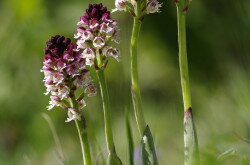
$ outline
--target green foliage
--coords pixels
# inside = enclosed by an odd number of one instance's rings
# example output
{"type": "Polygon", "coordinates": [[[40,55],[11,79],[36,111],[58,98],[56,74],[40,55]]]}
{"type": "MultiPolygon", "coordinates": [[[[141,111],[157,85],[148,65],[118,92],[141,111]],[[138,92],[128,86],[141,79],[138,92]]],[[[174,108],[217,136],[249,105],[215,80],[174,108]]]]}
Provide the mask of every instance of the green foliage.
{"type": "MultiPolygon", "coordinates": [[[[39,71],[42,65],[43,47],[50,36],[60,33],[73,39],[76,23],[87,4],[94,1],[76,0],[72,1],[60,0],[33,0],[1,0],[0,5],[0,16],[1,20],[0,33],[0,163],[17,165],[28,164],[58,164],[55,152],[56,147],[52,136],[47,124],[41,116],[42,112],[47,113],[53,121],[69,164],[81,165],[81,155],[79,150],[78,139],[74,123],[70,124],[63,123],[67,115],[60,109],[45,111],[49,98],[43,95],[45,91],[42,80],[43,76],[39,71]]],[[[195,121],[199,139],[202,165],[211,165],[215,164],[228,165],[249,164],[250,153],[249,144],[235,137],[234,131],[250,140],[250,83],[250,55],[250,33],[250,0],[237,1],[233,0],[216,0],[202,1],[194,0],[187,16],[187,41],[189,57],[189,68],[191,80],[193,106],[195,110],[195,121]],[[234,148],[242,158],[231,157],[218,163],[217,155],[229,148],[234,148]]],[[[151,130],[154,134],[159,164],[171,164],[176,165],[183,164],[183,116],[182,99],[179,78],[176,21],[176,9],[173,1],[162,1],[164,8],[160,14],[154,14],[145,18],[141,33],[139,51],[141,55],[138,59],[140,63],[139,71],[143,104],[145,115],[151,130]]],[[[130,91],[129,64],[129,39],[131,31],[131,22],[126,14],[117,13],[112,15],[118,19],[121,30],[121,49],[122,61],[118,63],[111,61],[107,68],[106,76],[108,80],[114,133],[117,153],[122,156],[124,164],[127,151],[127,146],[124,123],[124,107],[132,111],[130,91]]],[[[92,147],[96,140],[100,145],[97,151],[93,151],[93,156],[97,157],[102,153],[107,156],[104,133],[101,99],[97,97],[89,100],[87,109],[89,126],[91,134],[89,138],[92,147]]],[[[131,120],[132,130],[137,145],[140,139],[134,120],[131,120]]],[[[109,9],[114,8],[114,0],[101,1],[108,5],[109,9]]],[[[138,146],[135,144],[135,164],[138,164],[137,151],[138,146]]]]}
{"type": "Polygon", "coordinates": [[[146,126],[146,128],[143,135],[141,142],[142,150],[142,164],[145,165],[158,165],[158,161],[156,155],[154,143],[153,139],[149,126],[146,126]]]}
{"type": "Polygon", "coordinates": [[[134,145],[132,131],[130,123],[129,116],[128,112],[126,110],[126,127],[127,139],[128,143],[129,155],[129,165],[134,165],[134,145]]]}

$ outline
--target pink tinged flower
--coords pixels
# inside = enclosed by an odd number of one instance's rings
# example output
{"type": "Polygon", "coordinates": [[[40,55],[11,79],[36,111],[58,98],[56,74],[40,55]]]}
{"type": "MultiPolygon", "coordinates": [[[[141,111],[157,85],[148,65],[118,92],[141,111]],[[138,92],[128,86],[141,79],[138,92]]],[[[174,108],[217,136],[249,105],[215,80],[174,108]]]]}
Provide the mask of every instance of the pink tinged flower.
{"type": "Polygon", "coordinates": [[[82,35],[82,37],[81,35],[82,39],[86,41],[87,40],[92,40],[93,39],[93,35],[91,31],[87,30],[85,30],[82,35]]]}
{"type": "Polygon", "coordinates": [[[78,28],[79,27],[86,28],[89,26],[87,21],[81,20],[77,23],[78,28]]]}
{"type": "Polygon", "coordinates": [[[104,47],[103,52],[104,55],[108,57],[109,57],[116,59],[118,61],[120,61],[120,55],[118,49],[110,47],[104,47]]]}
{"type": "Polygon", "coordinates": [[[91,84],[91,78],[89,74],[89,71],[86,72],[88,73],[84,73],[76,77],[76,78],[73,83],[74,83],[74,85],[78,87],[82,87],[87,86],[90,82],[91,84]]]}
{"type": "Polygon", "coordinates": [[[81,54],[81,58],[82,58],[86,59],[86,65],[91,66],[94,64],[95,54],[95,52],[93,48],[87,47],[89,48],[84,49],[83,53],[81,54]]]}
{"type": "Polygon", "coordinates": [[[80,73],[80,70],[82,70],[86,68],[86,59],[82,59],[82,58],[78,60],[76,64],[75,62],[76,69],[77,67],[80,73]]]}
{"type": "Polygon", "coordinates": [[[114,32],[117,30],[117,23],[114,21],[110,22],[104,23],[101,25],[100,32],[103,33],[108,34],[108,36],[113,37],[114,32]]]}
{"type": "Polygon", "coordinates": [[[72,54],[66,53],[63,55],[63,59],[69,61],[74,61],[74,56],[73,58],[72,54]]]}
{"type": "Polygon", "coordinates": [[[160,10],[161,6],[162,8],[162,3],[160,3],[156,0],[149,0],[146,6],[146,12],[147,14],[154,13],[158,12],[159,14],[160,10]]]}
{"type": "Polygon", "coordinates": [[[78,40],[77,41],[77,50],[84,49],[88,46],[87,45],[85,41],[86,40],[80,39],[78,40]]]}
{"type": "Polygon", "coordinates": [[[86,105],[86,103],[84,99],[80,99],[82,100],[78,101],[79,109],[83,109],[86,105]]]}
{"type": "Polygon", "coordinates": [[[91,19],[89,22],[89,27],[92,29],[96,28],[97,26],[98,28],[99,22],[98,24],[98,20],[94,19],[91,19]]]}
{"type": "Polygon", "coordinates": [[[70,90],[68,86],[63,85],[59,87],[58,92],[58,97],[62,98],[61,99],[61,100],[68,97],[68,96],[70,92],[70,90]]]}
{"type": "Polygon", "coordinates": [[[78,32],[76,33],[78,34],[74,34],[74,38],[77,39],[81,37],[82,35],[82,33],[78,32]]]}
{"type": "Polygon", "coordinates": [[[49,69],[44,67],[42,67],[44,68],[40,71],[43,72],[45,77],[52,77],[54,73],[54,70],[50,68],[49,69]]]}
{"type": "Polygon", "coordinates": [[[81,120],[81,117],[79,113],[76,109],[72,108],[68,108],[68,116],[66,121],[64,122],[69,122],[75,120],[81,120]]]}
{"type": "Polygon", "coordinates": [[[93,49],[89,47],[85,49],[84,49],[83,53],[81,55],[82,58],[90,59],[94,59],[95,57],[95,53],[94,49],[93,49]]]}
{"type": "Polygon", "coordinates": [[[54,107],[56,106],[60,106],[60,98],[57,96],[51,95],[53,96],[50,96],[51,101],[50,99],[49,106],[48,105],[47,109],[50,110],[54,107]]]}
{"type": "Polygon", "coordinates": [[[76,68],[76,66],[72,64],[68,65],[66,69],[66,73],[71,76],[74,77],[78,75],[79,75],[79,68],[76,68]]]}
{"type": "Polygon", "coordinates": [[[62,59],[59,59],[57,62],[56,67],[57,65],[57,70],[60,71],[62,71],[65,67],[66,69],[66,64],[64,63],[62,59]]]}
{"type": "Polygon", "coordinates": [[[102,23],[101,25],[100,32],[103,33],[108,33],[109,29],[107,23],[102,23]]]}
{"type": "Polygon", "coordinates": [[[127,0],[116,0],[115,3],[116,9],[120,11],[123,11],[124,10],[125,12],[126,8],[126,4],[127,0]]]}
{"type": "Polygon", "coordinates": [[[78,27],[77,30],[78,33],[82,34],[86,29],[81,27],[78,27]]]}
{"type": "Polygon", "coordinates": [[[54,65],[55,61],[54,56],[53,58],[50,54],[46,54],[44,58],[43,66],[44,64],[44,66],[49,68],[55,65],[55,63],[54,65]]]}
{"type": "Polygon", "coordinates": [[[87,57],[86,61],[86,65],[90,66],[94,65],[94,59],[88,59],[87,57]]]}
{"type": "Polygon", "coordinates": [[[110,12],[106,12],[108,13],[104,13],[102,16],[101,20],[104,21],[108,21],[112,20],[110,17],[110,12]]]}
{"type": "Polygon", "coordinates": [[[86,93],[88,97],[92,97],[96,95],[97,91],[96,90],[96,86],[95,88],[94,84],[91,83],[89,84],[88,85],[85,89],[85,93],[86,93]]]}
{"type": "Polygon", "coordinates": [[[56,86],[63,82],[64,78],[65,78],[63,74],[59,72],[58,72],[54,74],[52,78],[53,82],[53,84],[54,82],[56,86]]]}
{"type": "Polygon", "coordinates": [[[44,79],[46,90],[47,91],[43,94],[48,95],[51,91],[55,91],[57,88],[54,84],[52,80],[49,78],[45,79],[44,79]]]}
{"type": "Polygon", "coordinates": [[[102,48],[105,44],[105,43],[104,39],[100,36],[99,36],[95,37],[95,39],[93,41],[93,43],[94,47],[98,48],[102,48]]]}

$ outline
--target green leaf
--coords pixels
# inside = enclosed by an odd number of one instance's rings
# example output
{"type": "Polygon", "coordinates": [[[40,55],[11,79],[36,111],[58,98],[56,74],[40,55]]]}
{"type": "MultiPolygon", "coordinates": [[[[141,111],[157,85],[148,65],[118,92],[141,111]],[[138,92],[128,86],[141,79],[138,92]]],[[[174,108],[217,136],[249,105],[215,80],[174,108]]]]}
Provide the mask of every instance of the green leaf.
{"type": "Polygon", "coordinates": [[[233,149],[235,148],[231,148],[225,151],[219,155],[217,157],[218,160],[224,160],[228,158],[233,156],[237,156],[237,150],[233,149]]]}
{"type": "Polygon", "coordinates": [[[141,141],[142,147],[142,164],[145,165],[158,165],[158,163],[156,155],[154,143],[152,135],[150,129],[147,124],[145,131],[144,129],[144,133],[141,141]]]}
{"type": "Polygon", "coordinates": [[[107,164],[110,165],[122,165],[122,163],[118,156],[116,154],[112,153],[108,155],[108,159],[107,164]]]}
{"type": "Polygon", "coordinates": [[[126,129],[128,142],[129,152],[129,163],[130,165],[134,165],[133,157],[134,153],[134,146],[132,132],[129,119],[129,115],[126,111],[126,129]]]}

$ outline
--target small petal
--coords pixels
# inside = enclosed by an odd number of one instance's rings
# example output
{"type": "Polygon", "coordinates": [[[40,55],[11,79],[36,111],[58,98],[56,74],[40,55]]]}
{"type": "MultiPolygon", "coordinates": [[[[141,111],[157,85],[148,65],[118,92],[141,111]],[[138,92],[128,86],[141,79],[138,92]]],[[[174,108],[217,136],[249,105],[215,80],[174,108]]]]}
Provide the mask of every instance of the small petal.
{"type": "Polygon", "coordinates": [[[78,28],[79,27],[87,28],[88,26],[88,22],[81,20],[77,23],[78,28]]]}
{"type": "Polygon", "coordinates": [[[149,0],[149,2],[147,4],[146,8],[146,12],[147,14],[154,13],[158,12],[159,14],[160,10],[161,6],[162,8],[162,3],[160,3],[156,0],[149,0]]]}
{"type": "Polygon", "coordinates": [[[120,57],[118,49],[110,47],[104,47],[103,50],[103,54],[107,56],[108,57],[114,58],[119,62],[120,61],[120,57]]]}
{"type": "Polygon", "coordinates": [[[90,19],[90,23],[89,27],[92,29],[96,28],[96,26],[97,28],[99,24],[97,20],[96,19],[92,19],[91,21],[90,19]]]}
{"type": "Polygon", "coordinates": [[[82,34],[81,39],[85,41],[88,40],[92,40],[93,39],[93,35],[91,31],[87,30],[85,30],[82,34]]]}
{"type": "Polygon", "coordinates": [[[77,50],[81,49],[85,49],[87,46],[85,40],[81,39],[80,38],[77,42],[77,50]]]}
{"type": "Polygon", "coordinates": [[[96,95],[97,91],[96,92],[96,87],[92,84],[90,84],[86,87],[85,92],[86,93],[88,97],[92,97],[96,95]]]}
{"type": "Polygon", "coordinates": [[[54,82],[56,86],[63,82],[64,78],[65,78],[63,74],[59,72],[54,74],[52,80],[53,78],[53,84],[54,82]]]}
{"type": "Polygon", "coordinates": [[[91,66],[95,65],[94,64],[94,60],[92,59],[86,59],[86,65],[91,66]]]}
{"type": "Polygon", "coordinates": [[[94,41],[93,39],[93,43],[94,47],[99,48],[103,47],[105,44],[105,42],[103,38],[99,36],[97,37],[95,37],[94,41]]]}
{"type": "Polygon", "coordinates": [[[78,102],[79,106],[79,109],[83,109],[86,105],[86,103],[84,99],[82,99],[78,102]]]}
{"type": "Polygon", "coordinates": [[[73,108],[69,108],[68,111],[68,117],[66,121],[64,122],[69,122],[73,120],[81,120],[81,117],[77,110],[73,108]]]}
{"type": "Polygon", "coordinates": [[[61,100],[68,97],[68,96],[70,92],[70,90],[68,86],[60,86],[58,90],[58,95],[61,99],[61,100]]]}
{"type": "Polygon", "coordinates": [[[120,11],[123,11],[124,10],[125,12],[126,8],[126,4],[127,0],[116,0],[115,3],[116,9],[120,11]]]}
{"type": "Polygon", "coordinates": [[[49,106],[46,108],[49,110],[51,110],[53,107],[61,105],[60,104],[60,98],[57,96],[51,95],[53,96],[50,96],[51,101],[49,102],[49,106]]]}
{"type": "Polygon", "coordinates": [[[78,32],[76,33],[78,34],[74,34],[74,38],[77,39],[81,37],[82,35],[82,33],[78,32]]]}
{"type": "Polygon", "coordinates": [[[81,87],[87,86],[91,81],[91,78],[88,71],[87,73],[77,76],[77,77],[74,81],[74,85],[81,87]]]}
{"type": "Polygon", "coordinates": [[[66,66],[66,64],[62,61],[64,60],[60,59],[57,61],[57,65],[55,66],[57,66],[57,70],[60,71],[62,71],[66,66]]]}
{"type": "Polygon", "coordinates": [[[82,58],[90,59],[94,59],[95,57],[95,53],[94,49],[93,49],[89,47],[85,49],[84,49],[83,53],[81,55],[82,58]]]}

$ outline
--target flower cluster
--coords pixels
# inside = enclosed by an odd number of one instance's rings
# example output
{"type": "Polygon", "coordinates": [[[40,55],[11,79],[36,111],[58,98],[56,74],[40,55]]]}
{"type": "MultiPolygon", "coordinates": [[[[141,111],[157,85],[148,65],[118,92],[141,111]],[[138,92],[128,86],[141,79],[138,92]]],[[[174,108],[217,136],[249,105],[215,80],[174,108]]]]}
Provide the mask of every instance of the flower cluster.
{"type": "MultiPolygon", "coordinates": [[[[50,99],[48,110],[50,110],[55,106],[59,106],[67,110],[68,110],[68,117],[67,121],[75,120],[76,119],[80,119],[79,110],[75,109],[69,105],[68,101],[74,96],[74,93],[78,87],[84,88],[84,93],[90,96],[94,96],[96,92],[96,89],[91,80],[88,69],[86,69],[86,59],[79,52],[75,51],[77,45],[68,38],[58,35],[52,37],[46,44],[46,47],[44,51],[44,56],[43,67],[40,71],[44,73],[44,83],[47,90],[46,95],[50,94],[50,99]]],[[[77,102],[79,109],[84,108],[85,104],[84,98],[82,94],[80,99],[79,97],[76,102],[77,102]]]]}
{"type": "Polygon", "coordinates": [[[81,52],[82,57],[86,58],[86,65],[90,66],[94,65],[99,68],[101,67],[105,67],[107,62],[107,58],[113,58],[119,61],[119,52],[115,47],[110,46],[110,42],[113,41],[118,44],[118,31],[117,22],[112,19],[109,12],[106,7],[101,4],[91,4],[86,11],[83,16],[80,17],[80,21],[77,24],[77,34],[75,34],[74,38],[77,39],[77,48],[76,50],[81,52]],[[98,55],[101,59],[103,66],[98,66],[96,59],[98,55]]]}
{"type": "MultiPolygon", "coordinates": [[[[128,10],[129,12],[136,13],[135,11],[138,6],[137,5],[134,0],[116,0],[115,3],[116,9],[114,11],[118,10],[119,11],[126,11],[128,10]]],[[[158,12],[159,14],[160,10],[161,6],[162,8],[162,3],[160,3],[156,0],[147,0],[146,4],[142,6],[142,12],[140,16],[138,17],[140,17],[146,14],[154,13],[158,12]]]]}

